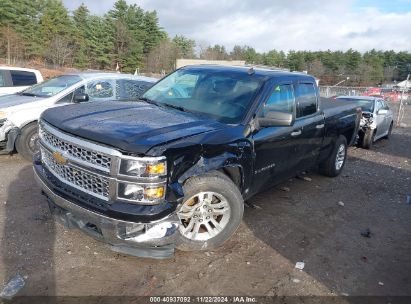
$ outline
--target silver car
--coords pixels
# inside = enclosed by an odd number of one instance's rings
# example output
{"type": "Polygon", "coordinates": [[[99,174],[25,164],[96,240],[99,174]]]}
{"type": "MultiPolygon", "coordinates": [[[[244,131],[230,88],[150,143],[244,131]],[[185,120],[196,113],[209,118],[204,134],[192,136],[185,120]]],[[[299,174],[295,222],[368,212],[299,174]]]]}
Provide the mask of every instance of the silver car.
{"type": "Polygon", "coordinates": [[[50,108],[83,102],[95,102],[95,106],[98,107],[98,102],[105,101],[131,101],[138,100],[141,94],[155,83],[157,79],[139,76],[115,73],[100,73],[80,73],[63,75],[56,77],[35,85],[21,92],[14,94],[0,96],[0,154],[11,153],[16,149],[26,160],[31,160],[33,155],[37,151],[38,129],[37,122],[42,112],[50,108]]]}
{"type": "Polygon", "coordinates": [[[359,144],[364,148],[369,149],[376,140],[383,138],[389,138],[391,134],[393,126],[393,114],[386,102],[381,97],[361,96],[340,96],[335,99],[342,101],[355,102],[361,106],[363,112],[359,132],[359,144]]]}

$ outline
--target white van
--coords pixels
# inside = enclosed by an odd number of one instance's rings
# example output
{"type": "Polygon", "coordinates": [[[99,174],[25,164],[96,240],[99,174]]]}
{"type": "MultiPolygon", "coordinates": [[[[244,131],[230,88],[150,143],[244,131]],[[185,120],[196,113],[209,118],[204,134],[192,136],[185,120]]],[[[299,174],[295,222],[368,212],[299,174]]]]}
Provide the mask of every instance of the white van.
{"type": "Polygon", "coordinates": [[[41,74],[38,70],[23,68],[16,67],[0,66],[0,95],[13,94],[21,91],[35,84],[42,82],[43,78],[41,74]]]}

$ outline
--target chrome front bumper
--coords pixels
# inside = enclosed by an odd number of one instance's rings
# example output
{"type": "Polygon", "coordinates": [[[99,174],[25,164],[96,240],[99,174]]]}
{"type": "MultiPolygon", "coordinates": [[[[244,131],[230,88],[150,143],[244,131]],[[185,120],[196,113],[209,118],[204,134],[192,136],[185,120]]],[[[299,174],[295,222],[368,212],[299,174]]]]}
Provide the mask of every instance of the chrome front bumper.
{"type": "Polygon", "coordinates": [[[142,257],[161,259],[172,257],[174,253],[175,244],[178,234],[179,221],[177,215],[174,213],[167,217],[157,221],[148,223],[140,223],[130,222],[114,219],[94,212],[81,207],[58,195],[51,190],[34,169],[34,175],[37,182],[48,200],[50,209],[55,218],[69,228],[77,228],[93,237],[110,245],[111,249],[116,252],[142,257]]]}

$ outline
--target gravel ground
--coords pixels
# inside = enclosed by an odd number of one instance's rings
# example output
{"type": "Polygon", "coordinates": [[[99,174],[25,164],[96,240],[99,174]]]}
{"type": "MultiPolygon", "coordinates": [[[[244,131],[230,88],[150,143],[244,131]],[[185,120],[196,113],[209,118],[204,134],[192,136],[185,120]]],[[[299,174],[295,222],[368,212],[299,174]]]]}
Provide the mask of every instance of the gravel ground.
{"type": "MultiPolygon", "coordinates": [[[[0,258],[0,288],[19,273],[26,283],[19,295],[240,295],[411,295],[411,204],[407,204],[406,197],[411,194],[411,128],[396,128],[391,139],[379,141],[371,151],[355,148],[349,149],[349,158],[342,176],[332,179],[321,176],[314,172],[307,173],[308,180],[292,179],[249,200],[255,208],[246,208],[243,223],[233,238],[217,251],[207,252],[177,252],[173,259],[160,261],[124,256],[110,251],[104,245],[75,230],[66,230],[50,218],[46,203],[33,179],[32,167],[17,155],[0,157],[0,233],[1,239],[0,258]],[[294,269],[296,262],[305,262],[304,270],[294,269]],[[371,233],[369,238],[360,235],[368,229],[371,233]]],[[[406,124],[411,127],[411,107],[407,110],[406,124]]]]}

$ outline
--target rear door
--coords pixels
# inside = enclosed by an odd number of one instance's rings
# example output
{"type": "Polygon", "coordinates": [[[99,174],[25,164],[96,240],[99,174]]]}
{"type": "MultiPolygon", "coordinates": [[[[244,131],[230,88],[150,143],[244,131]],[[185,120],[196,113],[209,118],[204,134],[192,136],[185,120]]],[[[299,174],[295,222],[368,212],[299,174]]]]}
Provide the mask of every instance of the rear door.
{"type": "Polygon", "coordinates": [[[296,118],[294,126],[294,137],[301,150],[301,157],[298,164],[298,169],[301,170],[307,169],[315,165],[321,149],[323,140],[325,127],[324,122],[324,117],[322,113],[319,109],[319,101],[317,88],[314,82],[305,81],[303,82],[297,82],[295,86],[296,104],[296,118]]]}
{"type": "MultiPolygon", "coordinates": [[[[257,192],[272,185],[277,181],[280,181],[293,174],[298,159],[302,158],[298,140],[293,136],[295,126],[280,126],[278,127],[269,127],[261,128],[253,134],[254,150],[255,154],[254,171],[253,185],[252,189],[257,192]]],[[[269,93],[257,115],[259,117],[263,117],[270,110],[290,113],[294,113],[295,109],[295,101],[294,90],[292,82],[275,82],[271,83],[271,89],[269,93]]]]}

